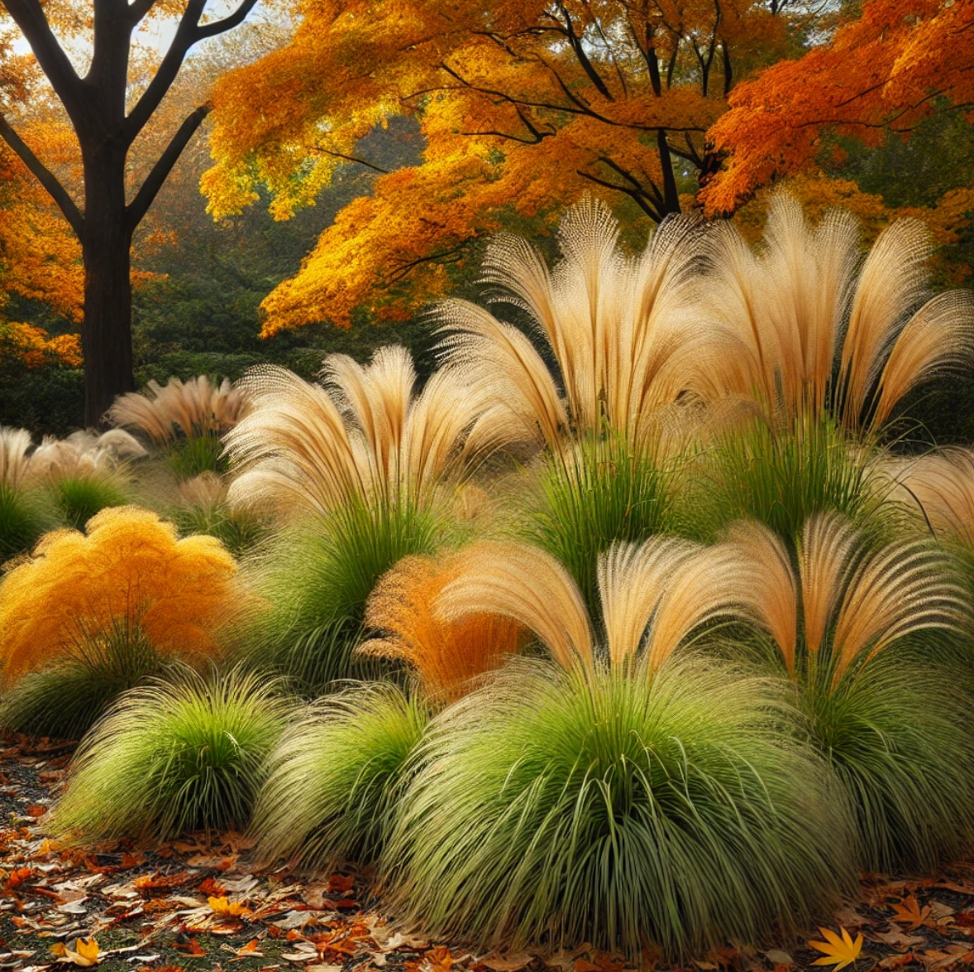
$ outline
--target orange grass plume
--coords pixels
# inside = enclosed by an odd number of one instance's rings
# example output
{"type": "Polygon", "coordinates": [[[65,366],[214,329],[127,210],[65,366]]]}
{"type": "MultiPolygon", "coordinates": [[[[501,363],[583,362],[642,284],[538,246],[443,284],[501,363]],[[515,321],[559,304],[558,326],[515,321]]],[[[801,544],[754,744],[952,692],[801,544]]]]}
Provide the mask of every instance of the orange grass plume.
{"type": "Polygon", "coordinates": [[[7,687],[21,677],[75,651],[84,641],[110,632],[121,623],[138,627],[156,650],[165,655],[212,657],[218,650],[216,631],[234,609],[242,606],[243,593],[236,579],[236,563],[218,540],[207,535],[178,539],[175,527],[148,510],[131,506],[106,509],[89,520],[85,534],[75,530],[58,530],[43,537],[31,555],[12,568],[0,584],[0,674],[7,687]]]}
{"type": "Polygon", "coordinates": [[[369,600],[366,611],[366,624],[385,633],[365,643],[357,650],[366,655],[404,661],[416,671],[426,695],[433,701],[447,703],[462,697],[474,684],[478,677],[501,667],[508,655],[520,651],[529,636],[526,629],[511,617],[476,611],[456,618],[445,618],[434,612],[435,601],[443,590],[458,574],[458,556],[454,555],[438,561],[432,557],[414,556],[404,558],[380,580],[369,600]]]}

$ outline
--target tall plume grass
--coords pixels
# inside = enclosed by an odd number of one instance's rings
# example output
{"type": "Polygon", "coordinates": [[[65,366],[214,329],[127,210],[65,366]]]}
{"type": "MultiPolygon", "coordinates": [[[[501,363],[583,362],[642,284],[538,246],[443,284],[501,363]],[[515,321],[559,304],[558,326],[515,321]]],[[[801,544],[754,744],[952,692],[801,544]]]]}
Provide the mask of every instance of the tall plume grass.
{"type": "Polygon", "coordinates": [[[735,379],[723,389],[728,394],[753,396],[773,424],[804,419],[818,420],[826,410],[844,427],[854,432],[876,433],[889,418],[907,392],[926,380],[953,369],[969,367],[974,359],[974,295],[959,291],[930,296],[926,263],[932,252],[931,235],[919,220],[899,220],[888,227],[862,260],[858,222],[848,211],[830,210],[816,228],[809,224],[797,199],[779,193],[771,204],[762,251],[754,253],[731,223],[714,225],[706,238],[710,288],[709,313],[741,341],[740,372],[718,376],[735,379]]]}
{"type": "Polygon", "coordinates": [[[248,392],[226,379],[217,385],[204,375],[185,381],[173,377],[162,387],[155,380],[148,382],[145,393],[128,393],[118,398],[107,413],[108,420],[116,425],[140,430],[156,445],[172,443],[180,436],[188,440],[204,437],[219,437],[239,422],[249,409],[248,392]]]}
{"type": "Polygon", "coordinates": [[[453,701],[468,692],[477,678],[500,667],[510,654],[517,653],[525,641],[524,631],[515,620],[490,613],[472,613],[453,620],[444,619],[434,614],[433,605],[439,595],[456,575],[458,557],[453,555],[439,558],[413,556],[404,558],[380,580],[370,596],[365,613],[365,627],[381,632],[356,649],[363,655],[402,661],[416,674],[423,695],[433,702],[441,704],[453,701]]]}
{"type": "Polygon", "coordinates": [[[327,357],[322,374],[324,385],[309,384],[283,368],[271,366],[252,369],[241,383],[253,400],[253,411],[226,436],[226,449],[237,473],[230,490],[231,502],[304,510],[326,517],[336,506],[354,501],[430,504],[440,483],[463,475],[511,438],[511,416],[503,406],[488,402],[479,388],[459,369],[440,369],[417,394],[415,370],[409,353],[398,346],[378,350],[369,365],[363,366],[343,354],[327,357]]]}
{"type": "Polygon", "coordinates": [[[771,637],[783,669],[793,681],[815,745],[830,762],[845,785],[857,816],[863,867],[876,870],[934,868],[941,859],[960,853],[974,831],[974,750],[966,672],[959,670],[947,636],[965,632],[970,610],[946,552],[924,540],[900,540],[878,548],[843,518],[824,515],[812,518],[802,532],[795,563],[783,542],[758,524],[740,524],[731,531],[729,543],[741,550],[740,574],[748,576],[749,610],[771,637]]]}
{"type": "Polygon", "coordinates": [[[475,304],[458,300],[443,301],[434,313],[446,335],[442,344],[445,360],[462,366],[471,383],[510,408],[520,421],[522,432],[557,450],[566,434],[599,434],[606,424],[636,443],[657,430],[658,415],[689,394],[709,401],[727,380],[715,382],[713,374],[733,365],[737,338],[719,323],[702,320],[696,272],[698,225],[692,218],[676,218],[663,222],[639,257],[629,258],[618,249],[619,226],[603,203],[589,198],[576,206],[563,218],[558,234],[564,259],[551,270],[528,242],[510,235],[493,240],[484,264],[484,280],[496,287],[498,298],[529,317],[535,335],[554,361],[554,372],[525,333],[475,304]]]}

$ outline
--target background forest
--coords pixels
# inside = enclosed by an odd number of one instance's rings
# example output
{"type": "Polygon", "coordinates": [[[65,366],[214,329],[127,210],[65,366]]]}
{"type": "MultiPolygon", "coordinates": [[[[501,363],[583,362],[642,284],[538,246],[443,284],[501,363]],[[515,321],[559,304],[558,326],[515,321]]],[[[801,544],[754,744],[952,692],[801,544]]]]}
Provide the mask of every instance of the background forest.
{"type": "MultiPolygon", "coordinates": [[[[882,108],[882,122],[842,126],[842,110],[830,103],[829,72],[869,91],[841,44],[830,51],[838,24],[869,26],[859,3],[687,3],[529,5],[501,57],[496,33],[484,49],[479,34],[422,41],[395,57],[387,47],[401,18],[420,31],[423,4],[381,4],[365,40],[342,24],[341,6],[323,3],[301,10],[275,5],[193,52],[129,161],[133,174],[145,169],[161,138],[205,91],[216,108],[184,151],[134,238],[132,335],[135,383],[201,374],[236,379],[258,360],[280,363],[308,378],[317,372],[323,354],[339,350],[364,361],[381,343],[401,343],[412,351],[422,378],[431,371],[434,339],[423,317],[426,302],[445,294],[476,299],[485,241],[502,228],[530,238],[553,256],[552,231],[563,208],[587,192],[605,197],[621,222],[625,244],[637,248],[666,212],[707,209],[733,218],[754,238],[763,220],[768,186],[784,180],[814,214],[837,202],[864,218],[868,240],[897,215],[918,215],[931,226],[938,245],[934,286],[969,282],[974,256],[974,131],[957,100],[944,95],[916,110],[882,108]],[[825,121],[800,143],[768,147],[765,132],[747,130],[748,98],[778,98],[803,130],[794,99],[804,90],[825,121]],[[532,48],[559,30],[582,41],[557,70],[532,48]],[[620,32],[642,16],[649,57],[620,32]],[[367,82],[340,73],[351,52],[362,58],[367,82]],[[763,161],[725,163],[748,158],[740,139],[766,145],[763,161]],[[808,58],[824,52],[841,59],[825,73],[808,58]],[[303,72],[312,83],[296,91],[292,80],[303,72]]],[[[82,291],[81,250],[50,199],[0,141],[0,423],[61,435],[84,424],[84,381],[77,341],[82,291]]],[[[0,106],[69,188],[79,191],[81,177],[61,108],[0,19],[0,106]]],[[[956,382],[930,385],[907,402],[909,412],[939,443],[974,440],[974,392],[956,382]]],[[[152,38],[135,49],[134,90],[161,56],[152,38]]],[[[873,16],[909,19],[908,4],[874,4],[873,16]]]]}

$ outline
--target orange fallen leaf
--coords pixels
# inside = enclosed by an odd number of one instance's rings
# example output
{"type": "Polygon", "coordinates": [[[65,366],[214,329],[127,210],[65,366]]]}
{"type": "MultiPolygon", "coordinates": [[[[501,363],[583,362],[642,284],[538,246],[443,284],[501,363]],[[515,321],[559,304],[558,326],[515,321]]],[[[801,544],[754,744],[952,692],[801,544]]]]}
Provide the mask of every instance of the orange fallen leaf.
{"type": "Polygon", "coordinates": [[[927,905],[921,908],[914,894],[892,905],[894,913],[893,921],[899,924],[906,924],[911,931],[923,923],[930,914],[931,908],[927,905]]]}
{"type": "Polygon", "coordinates": [[[101,953],[97,940],[93,937],[86,939],[77,939],[70,947],[58,942],[50,949],[60,962],[65,962],[81,967],[89,967],[99,964],[101,953]]]}
{"type": "Polygon", "coordinates": [[[237,917],[244,917],[250,915],[250,910],[244,906],[241,902],[232,902],[225,896],[215,897],[211,895],[208,899],[209,906],[214,913],[222,916],[237,917]]]}
{"type": "Polygon", "coordinates": [[[863,943],[862,933],[858,933],[854,941],[844,926],[840,926],[841,937],[834,932],[824,928],[819,929],[826,941],[809,941],[808,945],[818,951],[823,953],[823,957],[814,961],[812,965],[829,965],[834,966],[833,972],[837,972],[856,961],[861,954],[863,943]]]}

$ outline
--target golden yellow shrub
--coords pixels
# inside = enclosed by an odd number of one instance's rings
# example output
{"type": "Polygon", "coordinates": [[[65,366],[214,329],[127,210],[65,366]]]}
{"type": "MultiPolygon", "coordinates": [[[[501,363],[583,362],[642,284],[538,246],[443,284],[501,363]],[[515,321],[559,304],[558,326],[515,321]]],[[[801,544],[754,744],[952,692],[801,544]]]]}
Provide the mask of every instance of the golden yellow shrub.
{"type": "Polygon", "coordinates": [[[495,614],[471,613],[450,621],[434,613],[435,599],[457,574],[457,557],[449,557],[439,562],[431,557],[411,556],[403,559],[379,581],[368,602],[365,621],[368,626],[384,632],[384,636],[367,641],[358,650],[365,655],[403,660],[415,670],[428,697],[439,702],[449,702],[461,697],[468,691],[476,677],[500,667],[509,654],[519,651],[527,636],[526,630],[513,619],[495,614]]]}
{"type": "Polygon", "coordinates": [[[196,535],[179,540],[174,526],[150,511],[132,506],[106,509],[88,521],[86,534],[73,530],[54,531],[41,539],[31,556],[12,569],[0,584],[0,675],[8,687],[25,673],[44,667],[83,643],[122,625],[137,626],[156,649],[165,655],[210,656],[217,652],[216,630],[242,602],[242,591],[237,587],[235,562],[216,538],[196,535]]]}

